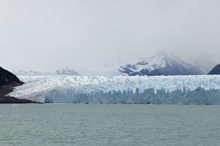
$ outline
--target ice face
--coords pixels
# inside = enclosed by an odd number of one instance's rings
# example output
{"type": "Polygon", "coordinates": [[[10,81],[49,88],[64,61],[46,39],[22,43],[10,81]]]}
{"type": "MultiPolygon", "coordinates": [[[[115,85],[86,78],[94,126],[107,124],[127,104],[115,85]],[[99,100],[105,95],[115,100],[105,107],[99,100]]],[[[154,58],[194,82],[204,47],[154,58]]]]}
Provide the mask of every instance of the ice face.
{"type": "Polygon", "coordinates": [[[220,104],[220,76],[211,76],[204,75],[200,76],[132,76],[134,77],[126,76],[105,77],[103,76],[19,76],[20,79],[26,83],[21,86],[15,88],[13,92],[9,95],[18,98],[22,98],[29,99],[35,101],[41,102],[62,103],[91,103],[114,104],[128,103],[143,104],[220,104]]]}

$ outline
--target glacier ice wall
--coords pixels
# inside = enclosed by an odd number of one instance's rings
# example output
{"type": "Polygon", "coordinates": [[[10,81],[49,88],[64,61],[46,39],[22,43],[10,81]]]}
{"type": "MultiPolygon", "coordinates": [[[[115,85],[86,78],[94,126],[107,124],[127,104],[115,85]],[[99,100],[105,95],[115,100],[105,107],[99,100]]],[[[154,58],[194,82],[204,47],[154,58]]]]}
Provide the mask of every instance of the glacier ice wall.
{"type": "Polygon", "coordinates": [[[113,77],[95,76],[19,76],[20,79],[26,83],[23,85],[15,88],[13,92],[8,95],[18,98],[27,99],[40,102],[53,103],[91,103],[114,104],[220,104],[220,76],[217,75],[213,76],[202,75],[200,76],[134,76],[117,76],[113,77]]]}

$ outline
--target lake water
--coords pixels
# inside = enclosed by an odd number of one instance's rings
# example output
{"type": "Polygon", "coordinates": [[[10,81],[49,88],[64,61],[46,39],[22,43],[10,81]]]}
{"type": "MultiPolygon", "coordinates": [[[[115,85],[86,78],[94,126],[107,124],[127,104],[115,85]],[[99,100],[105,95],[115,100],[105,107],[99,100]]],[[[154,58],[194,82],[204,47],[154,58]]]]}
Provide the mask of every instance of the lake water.
{"type": "Polygon", "coordinates": [[[73,104],[46,104],[40,105],[36,104],[22,105],[12,105],[0,105],[0,145],[3,146],[58,146],[127,146],[215,146],[220,145],[220,106],[206,106],[184,105],[95,105],[73,104]]]}

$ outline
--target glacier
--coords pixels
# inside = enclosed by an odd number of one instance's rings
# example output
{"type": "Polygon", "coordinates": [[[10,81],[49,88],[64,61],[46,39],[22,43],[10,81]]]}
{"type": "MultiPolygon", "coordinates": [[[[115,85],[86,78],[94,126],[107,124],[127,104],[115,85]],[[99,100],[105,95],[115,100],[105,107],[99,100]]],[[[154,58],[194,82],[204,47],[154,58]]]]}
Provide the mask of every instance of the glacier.
{"type": "Polygon", "coordinates": [[[101,76],[70,76],[66,75],[54,76],[18,76],[25,84],[14,89],[9,95],[22,99],[27,99],[39,102],[48,103],[74,103],[97,104],[187,104],[220,105],[220,76],[216,75],[202,75],[180,76],[115,76],[111,77],[101,76]]]}

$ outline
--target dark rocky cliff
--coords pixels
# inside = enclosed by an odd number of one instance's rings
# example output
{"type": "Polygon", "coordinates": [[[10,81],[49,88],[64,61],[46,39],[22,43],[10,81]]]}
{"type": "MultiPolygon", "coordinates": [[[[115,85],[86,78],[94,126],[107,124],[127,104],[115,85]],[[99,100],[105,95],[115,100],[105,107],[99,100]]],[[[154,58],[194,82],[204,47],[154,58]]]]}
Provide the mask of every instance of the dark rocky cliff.
{"type": "Polygon", "coordinates": [[[220,74],[220,64],[217,65],[208,73],[209,75],[220,74]]]}
{"type": "Polygon", "coordinates": [[[15,87],[23,84],[24,83],[20,81],[15,75],[10,72],[6,70],[1,67],[0,68],[0,103],[35,103],[29,100],[21,99],[17,99],[13,97],[7,96],[6,95],[13,91],[14,86],[15,87]]]}

